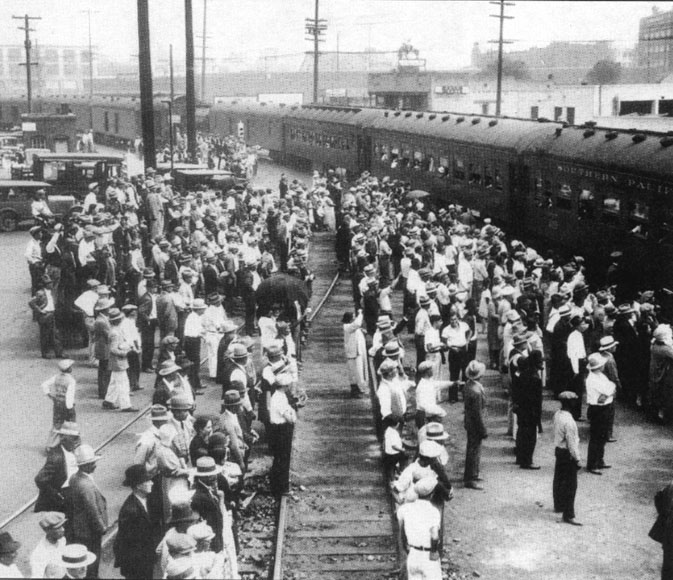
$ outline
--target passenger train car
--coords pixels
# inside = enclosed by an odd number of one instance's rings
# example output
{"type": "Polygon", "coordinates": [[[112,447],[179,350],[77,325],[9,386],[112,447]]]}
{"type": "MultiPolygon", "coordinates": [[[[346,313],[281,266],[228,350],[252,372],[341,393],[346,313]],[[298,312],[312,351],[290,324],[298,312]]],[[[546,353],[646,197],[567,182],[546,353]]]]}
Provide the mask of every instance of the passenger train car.
{"type": "Polygon", "coordinates": [[[673,136],[656,132],[603,128],[590,124],[578,127],[552,122],[447,113],[347,109],[317,106],[289,107],[245,103],[213,106],[210,113],[211,127],[223,127],[230,133],[239,130],[248,143],[268,148],[275,159],[318,169],[342,167],[356,174],[364,170],[410,182],[414,188],[426,189],[441,200],[466,206],[526,240],[584,257],[592,271],[605,273],[611,252],[621,250],[635,286],[649,284],[658,287],[673,287],[673,136]]]}
{"type": "MultiPolygon", "coordinates": [[[[292,106],[248,102],[222,104],[197,108],[197,127],[212,134],[240,134],[248,144],[266,148],[273,159],[311,169],[343,168],[356,175],[365,170],[410,182],[414,188],[427,189],[438,199],[466,206],[525,240],[583,256],[594,271],[605,271],[610,253],[620,249],[636,283],[673,287],[673,134],[643,129],[634,123],[632,128],[601,127],[591,124],[580,127],[553,122],[448,113],[401,111],[322,106],[292,106]]],[[[140,100],[132,97],[97,97],[90,103],[87,97],[55,97],[35,100],[35,112],[73,112],[78,116],[78,128],[85,131],[92,124],[97,142],[128,146],[140,133],[140,100]]],[[[25,100],[0,99],[0,128],[19,125],[25,100]]],[[[158,96],[155,100],[155,126],[159,143],[168,141],[168,118],[166,106],[158,96]]],[[[184,96],[176,98],[173,113],[184,116],[184,96]]]]}

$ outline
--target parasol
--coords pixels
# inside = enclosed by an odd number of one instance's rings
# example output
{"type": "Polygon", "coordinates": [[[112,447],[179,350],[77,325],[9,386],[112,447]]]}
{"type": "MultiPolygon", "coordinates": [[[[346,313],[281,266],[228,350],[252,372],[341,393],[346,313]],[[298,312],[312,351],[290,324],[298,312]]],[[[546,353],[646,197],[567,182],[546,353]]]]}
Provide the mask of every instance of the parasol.
{"type": "Polygon", "coordinates": [[[430,193],[426,191],[417,189],[411,191],[406,194],[406,198],[409,199],[419,199],[424,198],[430,195],[430,193]]]}
{"type": "Polygon", "coordinates": [[[293,276],[283,273],[274,273],[268,278],[262,281],[256,291],[256,300],[260,316],[267,313],[273,304],[280,304],[282,311],[288,316],[295,316],[294,307],[294,302],[298,301],[304,311],[309,303],[309,296],[308,291],[304,282],[293,276]]]}

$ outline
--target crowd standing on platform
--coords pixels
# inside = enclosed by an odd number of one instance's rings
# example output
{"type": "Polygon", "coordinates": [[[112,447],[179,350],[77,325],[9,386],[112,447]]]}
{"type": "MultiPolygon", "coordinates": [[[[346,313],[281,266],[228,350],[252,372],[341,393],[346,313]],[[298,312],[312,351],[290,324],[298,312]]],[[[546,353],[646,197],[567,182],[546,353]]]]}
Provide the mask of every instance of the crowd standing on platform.
{"type": "MultiPolygon", "coordinates": [[[[87,425],[77,414],[78,392],[91,387],[101,401],[101,412],[138,412],[131,399],[138,390],[153,388],[149,427],[140,437],[120,481],[131,490],[119,514],[114,547],[115,564],[125,578],[238,578],[238,510],[246,497],[245,482],[252,449],[260,440],[255,421],[261,422],[273,463],[269,475],[271,493],[278,497],[288,492],[291,443],[298,411],[307,399],[298,382],[297,342],[305,340],[312,274],[308,267],[311,232],[335,226],[322,210],[323,188],[281,178],[278,188],[255,189],[248,179],[256,175],[256,152],[234,138],[198,137],[200,161],[238,172],[240,185],[223,191],[206,184],[188,192],[174,189],[172,178],[149,168],[145,174],[111,179],[105,186],[94,184],[85,198],[62,222],[46,217],[45,199],[35,199],[34,214],[41,217],[31,229],[25,255],[32,285],[30,305],[39,326],[41,357],[57,359],[57,373],[41,385],[53,408],[52,429],[47,442],[47,461],[34,479],[40,493],[34,510],[43,514],[40,525],[46,534],[30,560],[35,572],[97,578],[103,537],[114,519],[93,473],[101,458],[86,442],[87,425]],[[76,371],[83,364],[97,367],[96,385],[83,384],[76,371]],[[216,409],[198,402],[206,389],[222,389],[216,409]],[[254,337],[261,334],[261,369],[253,359],[254,337]],[[85,361],[73,352],[68,359],[64,353],[87,346],[85,361]],[[243,326],[234,322],[234,316],[244,318],[243,326]]],[[[20,543],[0,535],[3,560],[0,576],[20,576],[13,562],[20,543]]]]}
{"type": "MultiPolygon", "coordinates": [[[[614,251],[608,271],[587,273],[582,256],[563,257],[552,250],[541,253],[517,240],[509,240],[489,217],[479,222],[468,208],[439,204],[411,189],[411,184],[365,173],[345,191],[339,191],[339,180],[334,178],[337,204],[337,256],[352,280],[354,311],[343,314],[344,344],[353,398],[361,396],[372,372],[379,407],[385,462],[400,509],[398,515],[409,551],[408,578],[442,578],[434,555],[440,548],[432,525],[417,527],[411,514],[426,514],[428,496],[439,511],[451,489],[440,454],[442,438],[430,448],[427,433],[444,436],[442,403],[464,401],[467,444],[463,482],[466,489],[482,490],[481,442],[488,437],[485,421],[492,378],[487,386],[481,383],[488,369],[504,387],[508,401],[508,434],[513,439],[517,463],[521,469],[541,469],[533,462],[538,433],[542,432],[542,400],[545,387],[562,404],[553,421],[556,463],[552,493],[555,509],[566,523],[581,527],[574,510],[578,470],[582,467],[577,422],[589,421],[589,442],[585,470],[598,477],[607,473],[610,442],[616,442],[615,401],[639,410],[652,421],[670,424],[673,399],[673,335],[654,292],[646,290],[633,295],[621,263],[622,253],[614,251]],[[413,339],[414,359],[407,359],[400,339],[405,329],[413,339]],[[477,336],[485,333],[488,360],[477,361],[477,336]],[[402,310],[392,310],[391,290],[402,293],[402,310]]],[[[667,525],[669,546],[673,526],[667,525]]]]}
{"type": "MultiPolygon", "coordinates": [[[[163,577],[237,577],[237,520],[251,448],[259,441],[252,421],[263,422],[273,460],[269,483],[275,496],[288,492],[292,431],[304,398],[298,386],[297,346],[307,305],[294,299],[260,302],[259,286],[286,274],[296,279],[310,296],[312,275],[307,266],[312,231],[336,230],[336,259],[351,274],[354,310],[342,319],[351,395],[359,398],[375,380],[386,466],[399,505],[398,517],[408,555],[408,578],[441,578],[440,558],[443,548],[443,505],[453,497],[442,404],[464,401],[467,438],[464,488],[482,489],[481,449],[488,406],[487,370],[498,373],[508,395],[508,427],[521,469],[539,469],[534,460],[544,387],[562,404],[553,423],[556,459],[552,496],[563,521],[575,525],[574,500],[581,463],[577,421],[590,420],[588,472],[600,476],[608,470],[606,444],[615,440],[614,399],[641,410],[655,421],[670,422],[673,415],[673,336],[651,291],[625,295],[619,252],[615,252],[603,286],[590,284],[582,257],[566,259],[551,251],[542,254],[505,234],[487,218],[478,223],[471,210],[412,195],[410,184],[366,173],[348,183],[341,171],[316,172],[309,187],[281,176],[277,191],[242,185],[229,190],[174,191],[170,178],[148,168],[145,175],[120,178],[92,191],[64,223],[41,222],[31,229],[26,254],[33,294],[30,304],[39,327],[41,356],[62,358],[65,349],[88,344],[88,359],[99,368],[96,389],[105,411],[135,411],[129,397],[144,386],[142,372],[155,375],[150,428],[141,436],[123,481],[132,490],[120,514],[115,549],[116,564],[126,578],[147,576],[150,566],[163,577]],[[222,409],[199,409],[198,394],[217,385],[222,387],[222,409]],[[259,331],[264,357],[261,370],[252,364],[249,338],[259,331]],[[477,361],[477,336],[485,333],[489,360],[477,361]],[[409,360],[400,336],[406,330],[413,339],[414,361],[409,360]],[[402,293],[402,311],[394,312],[392,292],[402,293]],[[244,313],[242,331],[231,319],[236,308],[244,313]]],[[[55,407],[47,462],[35,479],[41,494],[35,510],[48,512],[40,523],[44,530],[62,529],[67,545],[48,563],[64,567],[64,559],[94,577],[100,557],[100,541],[109,520],[105,501],[92,476],[99,458],[81,439],[82,426],[76,422],[77,364],[67,358],[59,362],[59,373],[41,386],[55,407]]],[[[231,137],[199,139],[200,156],[211,166],[234,168],[246,177],[255,175],[255,153],[231,137]]],[[[0,535],[0,547],[10,551],[17,543],[0,535]]],[[[47,540],[52,547],[63,540],[54,531],[47,540]]],[[[673,531],[668,524],[664,554],[673,531]]]]}

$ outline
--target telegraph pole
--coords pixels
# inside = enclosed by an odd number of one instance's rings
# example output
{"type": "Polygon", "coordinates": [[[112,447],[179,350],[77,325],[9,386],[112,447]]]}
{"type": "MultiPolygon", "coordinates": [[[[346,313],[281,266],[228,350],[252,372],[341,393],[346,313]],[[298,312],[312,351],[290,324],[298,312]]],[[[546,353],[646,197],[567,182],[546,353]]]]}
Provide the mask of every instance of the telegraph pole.
{"type": "Polygon", "coordinates": [[[498,1],[491,1],[490,4],[496,5],[500,6],[500,15],[489,15],[492,17],[499,18],[499,41],[488,41],[492,43],[498,42],[498,60],[497,79],[496,102],[496,110],[495,115],[499,117],[501,113],[502,85],[503,51],[503,44],[511,44],[512,41],[507,41],[503,40],[504,19],[513,19],[513,16],[507,16],[504,14],[505,6],[514,6],[515,4],[511,2],[506,2],[503,0],[498,1]]]}
{"type": "Polygon", "coordinates": [[[188,155],[190,161],[196,161],[195,95],[194,70],[194,44],[192,14],[192,0],[185,0],[185,23],[186,45],[186,123],[188,155]]]}
{"type": "Polygon", "coordinates": [[[170,82],[170,98],[172,104],[174,101],[174,76],[173,53],[173,46],[171,43],[169,46],[169,60],[170,82]]]}
{"type": "Polygon", "coordinates": [[[155,167],[156,157],[154,123],[153,96],[149,22],[148,0],[137,0],[137,10],[139,45],[139,75],[140,85],[142,134],[144,153],[144,168],[155,167]]]}
{"type": "MultiPolygon", "coordinates": [[[[93,99],[94,90],[93,83],[93,55],[92,42],[91,19],[92,10],[90,9],[79,11],[88,15],[88,40],[89,72],[89,97],[90,127],[93,128],[93,112],[91,108],[91,103],[93,99]]],[[[98,11],[93,11],[93,13],[98,13],[98,11]]]]}
{"type": "Polygon", "coordinates": [[[305,23],[306,33],[310,36],[305,40],[313,40],[314,44],[314,51],[313,72],[314,76],[313,83],[313,102],[315,105],[318,101],[319,61],[319,42],[324,42],[324,38],[320,38],[325,32],[327,28],[327,23],[325,19],[319,19],[319,0],[315,0],[315,15],[314,19],[306,18],[305,23]]]}
{"type": "Polygon", "coordinates": [[[200,97],[201,101],[205,101],[206,70],[206,43],[207,37],[206,33],[207,27],[207,0],[203,0],[203,23],[202,38],[201,73],[201,84],[200,97]]]}
{"type": "Polygon", "coordinates": [[[23,16],[12,16],[12,19],[24,20],[24,27],[18,27],[19,30],[25,30],[25,39],[24,43],[25,49],[26,59],[24,63],[19,63],[20,66],[26,66],[27,94],[27,112],[30,113],[32,109],[32,66],[37,66],[39,63],[31,61],[31,48],[32,44],[30,38],[30,32],[35,30],[30,28],[30,20],[41,20],[41,17],[32,17],[27,14],[23,16]]]}

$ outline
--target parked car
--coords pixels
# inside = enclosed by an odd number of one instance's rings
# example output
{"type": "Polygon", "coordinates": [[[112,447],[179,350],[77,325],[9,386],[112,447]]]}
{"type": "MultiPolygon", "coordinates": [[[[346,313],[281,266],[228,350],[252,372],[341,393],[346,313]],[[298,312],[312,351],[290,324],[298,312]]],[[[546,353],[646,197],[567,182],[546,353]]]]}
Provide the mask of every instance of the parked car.
{"type": "Polygon", "coordinates": [[[43,189],[46,193],[46,197],[49,207],[56,218],[66,216],[75,204],[75,198],[71,195],[50,195],[51,185],[45,182],[16,180],[0,180],[0,230],[8,232],[13,231],[23,222],[33,220],[31,209],[31,204],[38,190],[43,189]]]}

